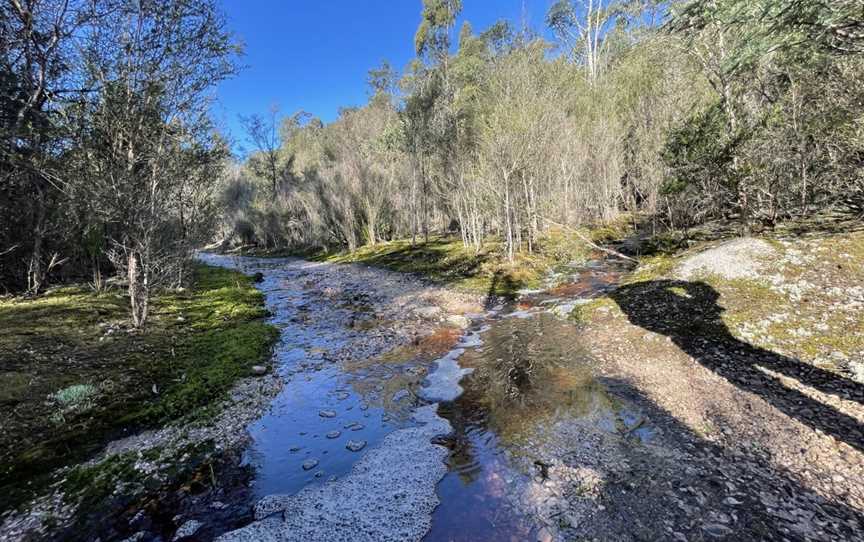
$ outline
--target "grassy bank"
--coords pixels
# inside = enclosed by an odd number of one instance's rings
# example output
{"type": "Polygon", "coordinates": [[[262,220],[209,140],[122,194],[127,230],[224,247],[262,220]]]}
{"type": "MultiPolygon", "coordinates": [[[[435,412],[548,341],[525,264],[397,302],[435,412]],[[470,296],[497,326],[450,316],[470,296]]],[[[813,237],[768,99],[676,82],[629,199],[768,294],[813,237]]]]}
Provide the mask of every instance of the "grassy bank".
{"type": "MultiPolygon", "coordinates": [[[[487,240],[479,251],[464,246],[460,238],[455,236],[432,235],[427,243],[421,239],[414,245],[409,238],[387,241],[361,247],[352,253],[347,251],[327,251],[241,250],[241,254],[263,257],[297,256],[312,260],[334,263],[355,263],[419,275],[433,282],[469,292],[512,298],[520,289],[537,287],[546,273],[553,268],[570,262],[586,260],[593,252],[588,245],[570,232],[553,229],[538,239],[533,251],[517,253],[513,262],[507,261],[504,245],[500,241],[487,240]]],[[[613,225],[585,229],[583,233],[597,244],[623,238],[631,228],[625,219],[613,225]]]]}
{"type": "Polygon", "coordinates": [[[117,291],[98,294],[82,288],[58,288],[37,299],[12,299],[0,301],[0,484],[0,510],[20,502],[32,489],[40,486],[53,468],[77,462],[97,452],[109,439],[185,417],[205,416],[237,379],[250,374],[251,365],[266,363],[277,332],[266,323],[263,297],[249,278],[229,270],[199,265],[196,269],[193,289],[161,295],[153,300],[152,317],[145,332],[129,329],[126,298],[117,291]]]}

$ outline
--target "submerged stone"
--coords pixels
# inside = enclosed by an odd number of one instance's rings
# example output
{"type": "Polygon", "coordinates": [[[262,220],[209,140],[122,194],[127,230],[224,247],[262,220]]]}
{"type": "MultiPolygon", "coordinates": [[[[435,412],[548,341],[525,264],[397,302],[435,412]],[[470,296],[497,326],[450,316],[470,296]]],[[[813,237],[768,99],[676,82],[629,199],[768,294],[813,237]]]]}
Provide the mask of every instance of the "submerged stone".
{"type": "Polygon", "coordinates": [[[303,470],[307,470],[307,471],[315,468],[319,463],[320,462],[316,459],[312,458],[307,460],[302,463],[302,466],[303,470]]]}
{"type": "Polygon", "coordinates": [[[363,449],[366,445],[366,441],[359,441],[349,440],[345,448],[353,452],[357,452],[363,449]]]}

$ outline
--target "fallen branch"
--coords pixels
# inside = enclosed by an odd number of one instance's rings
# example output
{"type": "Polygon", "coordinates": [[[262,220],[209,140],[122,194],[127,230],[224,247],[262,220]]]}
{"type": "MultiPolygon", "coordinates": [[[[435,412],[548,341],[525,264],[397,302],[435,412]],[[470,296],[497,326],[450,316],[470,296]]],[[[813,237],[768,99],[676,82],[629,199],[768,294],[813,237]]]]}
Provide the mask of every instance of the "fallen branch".
{"type": "Polygon", "coordinates": [[[18,248],[20,246],[16,244],[4,251],[0,252],[0,256],[3,256],[12,252],[18,248]]]}
{"type": "Polygon", "coordinates": [[[579,231],[566,225],[558,223],[542,216],[543,220],[549,223],[563,228],[575,234],[577,237],[590,246],[595,249],[619,258],[624,259],[636,263],[639,261],[612,249],[611,249],[598,245],[592,241],[579,231]]]}

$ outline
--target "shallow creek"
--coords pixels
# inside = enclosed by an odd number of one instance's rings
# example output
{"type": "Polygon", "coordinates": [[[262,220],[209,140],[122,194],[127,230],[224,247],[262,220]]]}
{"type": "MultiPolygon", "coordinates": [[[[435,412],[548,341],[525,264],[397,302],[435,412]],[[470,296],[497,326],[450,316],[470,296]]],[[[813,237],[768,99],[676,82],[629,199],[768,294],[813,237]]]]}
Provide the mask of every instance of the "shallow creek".
{"type": "MultiPolygon", "coordinates": [[[[256,500],[272,495],[288,496],[336,481],[349,474],[358,461],[394,431],[418,425],[411,415],[423,405],[438,402],[438,414],[449,422],[453,432],[434,440],[449,449],[446,474],[437,484],[438,503],[424,541],[544,539],[539,487],[547,467],[538,451],[554,439],[553,428],[570,420],[585,420],[608,432],[629,431],[639,439],[650,440],[652,432],[629,407],[606,393],[604,387],[592,378],[590,357],[579,341],[577,324],[565,316],[573,307],[608,290],[617,282],[622,269],[604,260],[559,270],[542,292],[526,292],[513,304],[488,306],[486,313],[470,315],[470,324],[465,331],[442,325],[412,344],[393,349],[379,329],[375,340],[366,340],[377,326],[362,292],[351,292],[322,306],[321,285],[307,279],[307,268],[293,260],[269,260],[202,255],[204,261],[264,275],[259,287],[265,293],[273,324],[282,329],[282,341],[275,354],[275,368],[287,381],[268,413],[249,428],[252,441],[244,460],[253,471],[252,492],[256,500]],[[330,353],[348,348],[352,352],[349,361],[332,358],[330,353]]],[[[392,469],[411,469],[408,465],[392,465],[392,469]]]]}

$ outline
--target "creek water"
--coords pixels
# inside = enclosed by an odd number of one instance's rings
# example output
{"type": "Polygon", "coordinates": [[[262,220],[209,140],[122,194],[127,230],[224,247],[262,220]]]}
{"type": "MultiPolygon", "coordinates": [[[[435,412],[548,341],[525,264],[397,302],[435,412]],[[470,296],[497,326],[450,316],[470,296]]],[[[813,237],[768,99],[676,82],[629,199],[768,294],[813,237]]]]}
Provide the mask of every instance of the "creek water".
{"type": "MultiPolygon", "coordinates": [[[[543,464],[536,460],[536,450],[544,444],[544,431],[564,419],[589,417],[609,432],[633,425],[636,417],[592,378],[590,357],[579,340],[578,323],[566,317],[572,308],[614,287],[623,269],[605,260],[559,269],[543,291],[527,292],[514,303],[497,306],[474,319],[466,332],[442,327],[417,344],[380,353],[373,345],[364,361],[341,364],[327,354],[361,341],[368,329],[356,323],[357,314],[365,312],[361,291],[350,300],[322,306],[319,285],[308,282],[303,266],[286,260],[267,260],[204,255],[206,262],[264,274],[259,286],[273,315],[271,321],[282,330],[282,341],[276,352],[276,368],[287,380],[268,413],[248,429],[253,440],[244,460],[253,471],[252,492],[255,499],[273,494],[293,494],[310,485],[327,483],[348,473],[359,458],[392,431],[411,425],[411,410],[436,398],[433,392],[436,366],[442,372],[448,366],[466,369],[460,383],[464,393],[439,401],[439,415],[449,420],[454,432],[441,440],[451,449],[447,462],[448,472],[436,487],[440,502],[433,514],[432,525],[424,541],[473,540],[530,540],[543,530],[521,495],[542,474],[543,464]]],[[[651,439],[651,427],[631,427],[639,438],[651,439]]]]}

